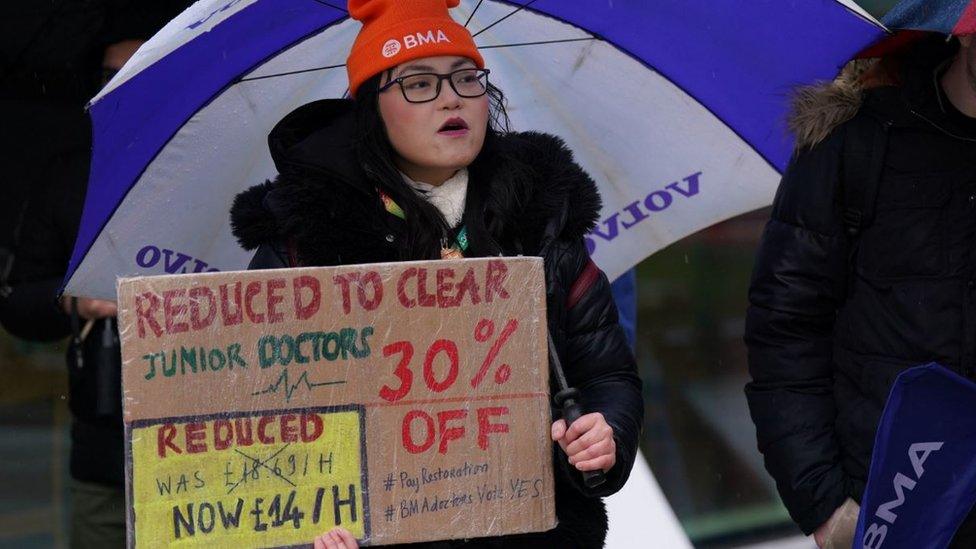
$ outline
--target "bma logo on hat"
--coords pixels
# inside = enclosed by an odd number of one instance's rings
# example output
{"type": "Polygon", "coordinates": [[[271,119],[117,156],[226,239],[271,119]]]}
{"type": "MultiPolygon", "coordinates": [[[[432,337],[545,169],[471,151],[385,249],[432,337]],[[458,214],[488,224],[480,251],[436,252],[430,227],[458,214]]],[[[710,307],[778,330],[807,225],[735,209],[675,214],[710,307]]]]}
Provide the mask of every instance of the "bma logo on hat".
{"type": "Polygon", "coordinates": [[[426,44],[435,44],[443,42],[452,42],[442,30],[437,29],[435,34],[435,30],[429,30],[425,32],[420,32],[404,35],[402,42],[396,39],[391,39],[384,43],[382,50],[383,57],[389,58],[398,54],[403,46],[409,49],[426,44]]]}
{"type": "Polygon", "coordinates": [[[400,52],[401,48],[401,44],[398,40],[394,39],[390,39],[383,45],[382,50],[382,54],[385,58],[389,58],[395,56],[400,52]]]}

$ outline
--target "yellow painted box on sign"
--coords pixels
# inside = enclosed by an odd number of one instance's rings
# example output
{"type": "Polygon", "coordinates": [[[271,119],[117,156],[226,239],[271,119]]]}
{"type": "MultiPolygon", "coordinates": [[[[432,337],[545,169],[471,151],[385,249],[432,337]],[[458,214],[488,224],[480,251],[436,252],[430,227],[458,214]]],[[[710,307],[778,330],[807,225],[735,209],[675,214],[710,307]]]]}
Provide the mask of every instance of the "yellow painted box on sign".
{"type": "Polygon", "coordinates": [[[281,410],[137,422],[130,432],[132,453],[130,465],[135,464],[132,499],[138,547],[200,547],[218,544],[242,547],[305,544],[316,535],[339,524],[360,538],[368,537],[369,525],[362,495],[366,475],[362,409],[356,405],[324,409],[281,410]]]}

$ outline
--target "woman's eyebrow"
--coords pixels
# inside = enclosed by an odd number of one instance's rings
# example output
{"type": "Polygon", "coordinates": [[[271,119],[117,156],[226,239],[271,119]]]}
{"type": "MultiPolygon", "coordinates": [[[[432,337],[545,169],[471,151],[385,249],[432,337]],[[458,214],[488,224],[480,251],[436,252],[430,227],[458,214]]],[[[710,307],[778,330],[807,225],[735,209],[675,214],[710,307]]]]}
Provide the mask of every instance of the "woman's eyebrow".
{"type": "MultiPolygon", "coordinates": [[[[404,67],[397,73],[397,76],[402,76],[409,72],[425,72],[436,73],[436,69],[432,66],[419,64],[411,64],[404,67]]],[[[452,71],[466,65],[473,65],[473,62],[467,59],[460,59],[451,64],[450,68],[452,71]]]]}
{"type": "Polygon", "coordinates": [[[427,65],[423,65],[415,64],[413,65],[409,65],[403,68],[398,72],[398,76],[402,76],[404,74],[408,72],[414,72],[418,71],[427,72],[436,72],[434,68],[427,65]]]}

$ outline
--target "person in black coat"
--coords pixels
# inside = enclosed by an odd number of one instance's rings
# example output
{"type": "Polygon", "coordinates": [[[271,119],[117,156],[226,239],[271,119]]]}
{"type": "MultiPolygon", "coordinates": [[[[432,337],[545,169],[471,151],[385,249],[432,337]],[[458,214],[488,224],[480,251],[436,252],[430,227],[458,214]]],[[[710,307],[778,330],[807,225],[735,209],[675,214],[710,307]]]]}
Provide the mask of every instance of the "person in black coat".
{"type": "Polygon", "coordinates": [[[102,82],[115,70],[114,60],[127,57],[133,50],[136,40],[145,40],[189,4],[191,0],[48,0],[40,2],[7,1],[0,4],[0,117],[4,121],[0,135],[0,165],[5,166],[0,181],[4,200],[0,201],[0,287],[11,266],[11,255],[30,193],[47,185],[46,168],[64,156],[90,147],[90,130],[84,112],[85,103],[96,94],[102,82]]]}
{"type": "MultiPolygon", "coordinates": [[[[755,262],[745,334],[752,380],[745,389],[764,460],[794,521],[821,546],[846,520],[851,531],[864,490],[877,426],[893,380],[904,369],[935,361],[973,380],[976,366],[976,136],[976,47],[972,35],[948,42],[941,36],[919,42],[910,51],[879,60],[860,75],[845,74],[835,84],[800,93],[800,107],[793,120],[799,147],[780,184],[755,262]]],[[[956,535],[957,547],[972,547],[976,544],[971,517],[956,535]]]]}
{"type": "Polygon", "coordinates": [[[352,100],[322,100],[299,108],[277,124],[268,139],[279,177],[239,194],[230,213],[233,232],[245,249],[257,249],[250,268],[321,266],[446,258],[530,255],[545,258],[548,325],[570,384],[581,391],[584,415],[567,430],[562,418],[553,423],[557,527],[549,532],[422,544],[427,547],[603,547],[608,522],[601,497],[614,493],[626,482],[635,458],[643,414],[641,387],[632,352],[618,322],[608,280],[587,255],[583,238],[597,220],[601,202],[595,184],[573,160],[571,153],[558,138],[544,134],[506,132],[502,93],[487,82],[488,73],[468,31],[451,20],[443,0],[403,3],[350,1],[350,14],[365,23],[348,61],[352,100]],[[410,49],[384,48],[375,52],[368,46],[384,34],[387,23],[404,33],[415,23],[448,40],[421,43],[410,49]],[[581,471],[604,470],[607,483],[593,489],[584,484],[581,471]]]}
{"type": "MultiPolygon", "coordinates": [[[[189,4],[189,0],[165,0],[149,3],[126,0],[57,0],[45,2],[7,2],[0,11],[0,116],[4,120],[0,138],[0,160],[5,168],[0,185],[5,193],[0,205],[0,325],[14,336],[31,341],[56,341],[72,333],[71,299],[57,300],[80,223],[88,178],[91,149],[91,123],[84,111],[85,102],[127,61],[141,43],[189,4]]],[[[124,547],[125,521],[119,344],[115,323],[115,303],[91,299],[76,300],[75,337],[68,350],[69,405],[72,413],[70,461],[71,489],[70,546],[76,549],[124,547]]]]}

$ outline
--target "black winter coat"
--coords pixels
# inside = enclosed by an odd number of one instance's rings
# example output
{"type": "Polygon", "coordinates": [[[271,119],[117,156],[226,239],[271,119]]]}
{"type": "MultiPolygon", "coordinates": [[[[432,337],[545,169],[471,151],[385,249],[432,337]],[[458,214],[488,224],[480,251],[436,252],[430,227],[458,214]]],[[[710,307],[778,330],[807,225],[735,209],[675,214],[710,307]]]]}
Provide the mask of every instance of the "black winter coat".
{"type": "MultiPolygon", "coordinates": [[[[69,320],[56,303],[80,222],[88,178],[91,149],[91,127],[83,105],[99,90],[103,52],[109,44],[130,39],[147,39],[192,2],[185,0],[138,1],[134,0],[54,0],[42,2],[5,2],[0,9],[0,117],[4,120],[0,136],[0,163],[4,168],[0,181],[3,199],[0,203],[0,325],[19,338],[46,342],[66,337],[70,331],[69,320]],[[12,260],[5,252],[15,249],[12,260]],[[4,280],[10,260],[9,280],[4,280]]],[[[87,367],[77,368],[73,362],[75,353],[69,348],[68,361],[72,422],[71,474],[74,479],[123,487],[122,419],[119,405],[101,413],[96,410],[97,388],[92,366],[104,340],[116,339],[115,329],[100,320],[83,344],[87,367]]],[[[103,383],[101,389],[118,386],[120,374],[116,365],[111,383],[103,383]]],[[[118,362],[119,358],[102,355],[105,363],[118,362]]],[[[113,402],[120,403],[121,394],[107,396],[113,402]]]]}
{"type": "MultiPolygon", "coordinates": [[[[581,478],[554,444],[557,529],[539,534],[424,544],[428,547],[602,547],[607,528],[607,517],[601,498],[622,488],[634,463],[643,417],[641,387],[633,356],[619,325],[607,278],[589,259],[582,238],[596,220],[601,203],[593,181],[573,162],[571,154],[557,137],[524,132],[496,138],[471,168],[464,218],[471,239],[492,237],[508,255],[538,255],[545,258],[549,325],[570,384],[582,392],[584,412],[600,411],[614,430],[617,447],[616,465],[609,471],[607,483],[594,491],[583,486],[581,478]]],[[[351,148],[352,124],[351,102],[335,100],[312,103],[287,116],[268,137],[279,175],[275,181],[256,186],[238,196],[232,210],[233,231],[246,249],[259,249],[250,267],[263,268],[303,265],[315,266],[398,261],[397,246],[404,232],[404,221],[386,212],[374,187],[368,183],[351,148]]]]}
{"type": "MultiPolygon", "coordinates": [[[[52,341],[65,338],[72,331],[69,320],[56,301],[74,244],[82,213],[89,167],[90,146],[84,144],[54,157],[45,169],[34,168],[46,184],[34,189],[24,216],[7,290],[0,292],[0,324],[14,336],[33,341],[52,341]]],[[[67,365],[70,392],[69,403],[73,418],[71,432],[70,473],[75,479],[123,488],[123,438],[122,434],[120,351],[116,329],[101,320],[96,322],[82,346],[83,364],[79,367],[73,345],[68,348],[67,365]],[[107,351],[102,350],[105,340],[111,342],[107,351]],[[101,366],[109,371],[96,371],[101,366]]]]}
{"type": "MultiPolygon", "coordinates": [[[[910,59],[901,86],[884,86],[867,91],[854,120],[838,126],[825,140],[795,155],[781,182],[755,263],[745,333],[752,379],[745,389],[765,462],[793,519],[806,534],[816,530],[848,496],[859,502],[864,491],[877,426],[894,378],[906,368],[935,361],[972,379],[976,362],[976,120],[964,118],[942,95],[936,72],[944,53],[910,59]],[[864,183],[844,181],[844,138],[854,123],[866,123],[889,137],[875,203],[875,219],[855,237],[847,235],[843,220],[844,186],[864,183]]],[[[817,105],[825,113],[833,107],[829,103],[817,105]]]]}

